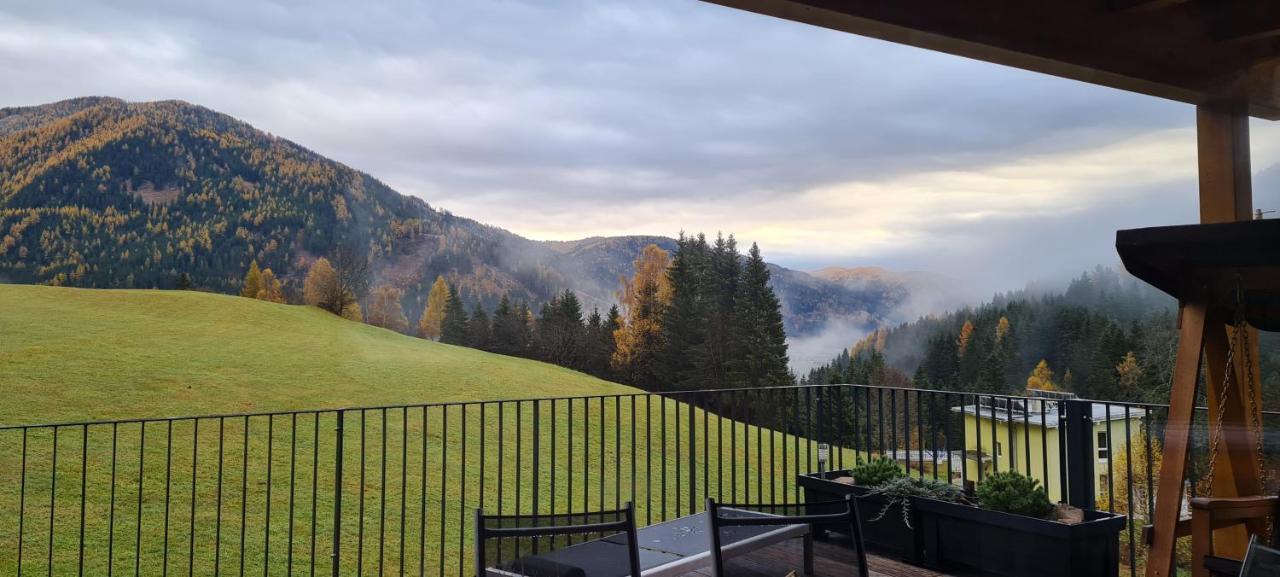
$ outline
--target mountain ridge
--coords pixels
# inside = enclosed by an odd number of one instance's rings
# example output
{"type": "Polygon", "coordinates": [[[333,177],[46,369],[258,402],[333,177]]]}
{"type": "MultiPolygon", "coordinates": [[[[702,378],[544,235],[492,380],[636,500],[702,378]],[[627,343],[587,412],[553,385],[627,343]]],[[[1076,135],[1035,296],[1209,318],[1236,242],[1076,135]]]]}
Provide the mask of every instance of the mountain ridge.
{"type": "MultiPolygon", "coordinates": [[[[332,253],[340,243],[356,244],[370,254],[378,280],[404,289],[403,305],[412,320],[421,312],[431,281],[442,274],[458,285],[466,298],[492,306],[505,292],[531,302],[544,301],[565,288],[578,292],[588,306],[607,307],[640,248],[651,243],[673,250],[675,239],[659,236],[592,237],[570,241],[539,241],[442,210],[417,197],[401,194],[367,173],[332,160],[291,140],[262,131],[233,117],[186,101],[129,102],[112,97],[82,97],[48,104],[0,109],[0,278],[18,282],[122,288],[171,288],[185,274],[200,288],[233,293],[251,259],[273,269],[296,293],[306,266],[314,258],[332,253]]],[[[832,319],[870,325],[892,318],[909,291],[866,290],[771,264],[791,335],[813,332],[832,319]]]]}

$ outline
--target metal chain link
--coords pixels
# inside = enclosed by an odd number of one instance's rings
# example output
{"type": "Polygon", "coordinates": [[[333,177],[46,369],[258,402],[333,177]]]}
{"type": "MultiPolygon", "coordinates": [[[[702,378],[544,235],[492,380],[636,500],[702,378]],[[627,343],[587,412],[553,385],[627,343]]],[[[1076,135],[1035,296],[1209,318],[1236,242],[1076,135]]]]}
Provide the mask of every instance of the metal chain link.
{"type": "MultiPolygon", "coordinates": [[[[1237,277],[1235,314],[1233,320],[1234,335],[1229,344],[1224,373],[1223,384],[1217,399],[1218,409],[1216,426],[1210,448],[1209,477],[1211,484],[1216,470],[1216,464],[1220,442],[1223,435],[1223,420],[1227,398],[1231,382],[1235,380],[1234,361],[1236,350],[1240,350],[1245,372],[1245,381],[1249,403],[1250,428],[1255,438],[1255,455],[1260,486],[1265,487],[1268,474],[1265,467],[1263,434],[1254,376],[1254,372],[1250,346],[1249,327],[1244,314],[1243,291],[1239,277],[1237,277]]],[[[1265,540],[1269,541],[1273,530],[1273,516],[1268,514],[1265,525],[1265,540]]]]}
{"type": "MultiPolygon", "coordinates": [[[[1261,489],[1265,490],[1268,474],[1265,464],[1263,432],[1261,418],[1261,408],[1258,404],[1258,392],[1255,385],[1253,360],[1251,354],[1251,346],[1249,328],[1244,314],[1243,291],[1239,277],[1237,277],[1237,302],[1235,324],[1235,336],[1239,343],[1245,371],[1245,379],[1250,406],[1250,423],[1255,439],[1255,455],[1257,462],[1258,481],[1261,489]]],[[[1264,540],[1270,543],[1274,530],[1274,516],[1268,512],[1264,526],[1264,540]]]]}
{"type": "MultiPolygon", "coordinates": [[[[1220,391],[1215,399],[1218,407],[1216,422],[1216,427],[1211,437],[1208,477],[1211,485],[1215,475],[1217,458],[1220,444],[1223,434],[1223,423],[1227,396],[1234,375],[1233,367],[1235,347],[1234,338],[1229,344],[1226,360],[1223,383],[1220,391]]],[[[1210,388],[1210,394],[1214,391],[1210,388]]]]}
{"type": "Polygon", "coordinates": [[[1223,431],[1223,418],[1231,382],[1235,380],[1234,361],[1237,349],[1241,351],[1245,372],[1245,380],[1249,402],[1250,427],[1255,437],[1255,453],[1260,483],[1265,484],[1266,474],[1263,450],[1262,425],[1256,395],[1257,391],[1254,380],[1254,375],[1247,321],[1244,314],[1243,291],[1239,277],[1237,277],[1236,292],[1236,304],[1233,322],[1234,335],[1229,344],[1224,371],[1223,383],[1217,399],[1218,409],[1215,433],[1210,449],[1209,477],[1212,480],[1216,467],[1216,463],[1223,431]]]}

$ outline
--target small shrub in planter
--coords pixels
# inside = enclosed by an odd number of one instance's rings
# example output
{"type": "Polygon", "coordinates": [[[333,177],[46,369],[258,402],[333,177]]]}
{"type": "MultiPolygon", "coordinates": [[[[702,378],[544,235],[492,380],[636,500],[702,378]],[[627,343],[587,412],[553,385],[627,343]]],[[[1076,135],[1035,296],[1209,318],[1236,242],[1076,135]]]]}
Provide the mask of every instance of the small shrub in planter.
{"type": "Polygon", "coordinates": [[[978,503],[982,508],[1012,514],[1045,519],[1054,511],[1054,504],[1049,500],[1045,488],[1039,485],[1039,481],[1013,471],[995,472],[978,485],[976,492],[978,503]]]}
{"type": "Polygon", "coordinates": [[[888,458],[881,457],[856,466],[850,472],[855,485],[872,488],[877,487],[895,479],[902,478],[904,473],[900,466],[894,461],[888,458]]]}

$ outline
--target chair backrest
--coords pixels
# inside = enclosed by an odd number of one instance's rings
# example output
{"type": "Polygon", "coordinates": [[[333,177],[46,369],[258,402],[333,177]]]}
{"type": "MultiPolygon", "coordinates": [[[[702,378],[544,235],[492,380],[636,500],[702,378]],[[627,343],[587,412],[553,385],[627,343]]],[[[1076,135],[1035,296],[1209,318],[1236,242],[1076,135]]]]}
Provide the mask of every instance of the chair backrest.
{"type": "Polygon", "coordinates": [[[475,513],[475,541],[474,554],[477,577],[609,577],[640,576],[640,567],[634,506],[629,501],[623,509],[574,513],[538,515],[486,515],[478,508],[475,513]]]}
{"type": "Polygon", "coordinates": [[[860,577],[868,577],[869,573],[858,507],[853,495],[847,495],[843,500],[780,504],[740,504],[718,503],[709,497],[706,502],[711,548],[713,576],[724,577],[724,529],[734,527],[756,527],[767,526],[810,525],[812,531],[820,529],[832,529],[847,533],[852,540],[857,554],[860,577]]]}
{"type": "Polygon", "coordinates": [[[1240,575],[1242,577],[1280,577],[1280,550],[1265,546],[1257,543],[1256,535],[1251,537],[1240,575]]]}

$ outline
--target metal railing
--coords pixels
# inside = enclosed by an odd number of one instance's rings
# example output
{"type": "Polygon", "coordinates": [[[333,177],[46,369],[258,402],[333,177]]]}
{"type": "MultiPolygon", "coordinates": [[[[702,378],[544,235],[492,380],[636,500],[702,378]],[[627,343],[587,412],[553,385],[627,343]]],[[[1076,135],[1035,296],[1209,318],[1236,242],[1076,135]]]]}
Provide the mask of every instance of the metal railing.
{"type": "Polygon", "coordinates": [[[477,507],[496,513],[564,512],[617,507],[632,500],[640,522],[651,524],[700,511],[703,499],[788,503],[803,499],[796,476],[821,470],[851,468],[876,455],[897,459],[910,474],[971,486],[995,471],[1013,469],[1040,478],[1052,495],[1086,507],[1102,495],[1106,508],[1128,516],[1129,573],[1141,561],[1136,536],[1154,501],[1153,486],[1165,407],[849,385],[832,385],[439,403],[283,412],[0,426],[0,575],[212,576],[277,575],[469,575],[470,514],[477,507]],[[1100,424],[1093,418],[1100,411],[1114,416],[1100,424]],[[1105,453],[1100,453],[1098,432],[1106,432],[1105,453]]]}

